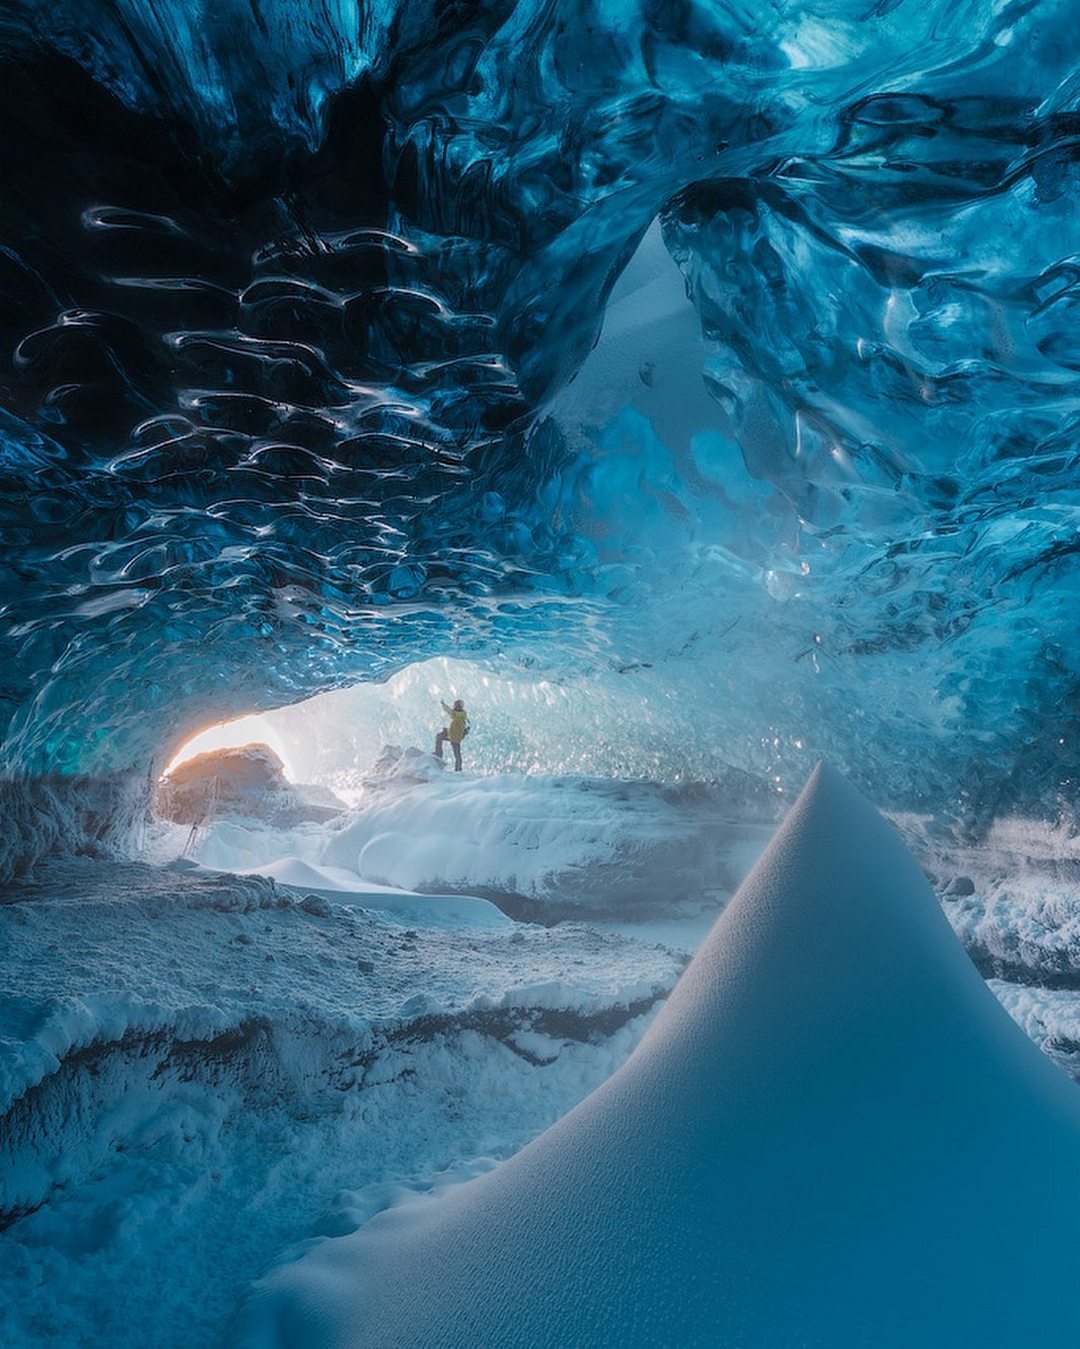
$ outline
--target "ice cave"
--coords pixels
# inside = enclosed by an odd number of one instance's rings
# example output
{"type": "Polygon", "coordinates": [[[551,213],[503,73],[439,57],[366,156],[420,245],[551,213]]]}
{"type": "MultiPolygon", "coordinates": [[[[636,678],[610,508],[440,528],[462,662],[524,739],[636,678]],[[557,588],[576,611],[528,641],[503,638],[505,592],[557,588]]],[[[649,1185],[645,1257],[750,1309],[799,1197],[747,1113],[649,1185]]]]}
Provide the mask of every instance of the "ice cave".
{"type": "Polygon", "coordinates": [[[1080,1167],[1080,495],[1080,0],[772,0],[0,0],[0,1345],[23,1349],[1075,1349],[1080,1167]]]}

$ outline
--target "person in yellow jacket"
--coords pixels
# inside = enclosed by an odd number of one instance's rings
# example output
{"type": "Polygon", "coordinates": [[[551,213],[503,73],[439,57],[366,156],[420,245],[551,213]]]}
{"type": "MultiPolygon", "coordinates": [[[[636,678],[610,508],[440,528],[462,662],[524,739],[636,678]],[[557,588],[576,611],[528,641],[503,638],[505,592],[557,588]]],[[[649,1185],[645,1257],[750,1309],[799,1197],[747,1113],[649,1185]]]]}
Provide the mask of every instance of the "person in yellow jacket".
{"type": "Polygon", "coordinates": [[[453,750],[456,771],[462,771],[462,759],[461,744],[470,726],[463,700],[459,699],[454,701],[452,707],[442,702],[443,711],[449,715],[449,725],[440,730],[435,741],[435,754],[439,759],[443,759],[443,745],[448,740],[453,750]]]}

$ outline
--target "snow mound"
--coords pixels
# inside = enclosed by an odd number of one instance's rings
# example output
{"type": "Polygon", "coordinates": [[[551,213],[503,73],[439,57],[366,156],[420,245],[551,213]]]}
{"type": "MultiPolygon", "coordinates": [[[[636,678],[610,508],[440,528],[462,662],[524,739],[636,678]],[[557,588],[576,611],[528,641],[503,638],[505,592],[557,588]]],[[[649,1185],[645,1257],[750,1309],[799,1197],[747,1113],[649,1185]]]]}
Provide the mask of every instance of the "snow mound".
{"type": "Polygon", "coordinates": [[[717,911],[748,873],[776,827],[773,802],[748,802],[744,793],[727,782],[667,784],[576,776],[453,773],[430,753],[387,746],[380,757],[384,775],[367,777],[357,807],[323,822],[307,821],[291,826],[223,814],[175,842],[187,855],[213,869],[246,874],[257,871],[285,880],[274,868],[293,859],[348,879],[344,888],[390,889],[415,893],[482,895],[516,918],[539,921],[604,917],[632,921],[717,911]]]}
{"type": "MultiPolygon", "coordinates": [[[[774,823],[766,818],[747,819],[725,786],[617,781],[574,776],[460,775],[435,768],[431,781],[417,781],[407,774],[371,787],[357,810],[330,830],[318,862],[358,873],[363,879],[414,891],[482,893],[500,899],[518,916],[548,919],[605,913],[617,915],[666,911],[677,904],[725,901],[748,872],[770,835],[774,823]]],[[[426,755],[406,760],[417,773],[438,761],[426,755]]]]}
{"type": "Polygon", "coordinates": [[[914,1345],[1074,1345],[1078,1334],[1072,1296],[1080,1186],[1080,1100],[1073,1085],[1024,1038],[971,966],[899,835],[836,772],[820,765],[767,851],[718,922],[638,1049],[619,1072],[509,1162],[443,1196],[390,1209],[351,1236],[325,1241],[265,1283],[250,1311],[247,1342],[290,1346],[452,1346],[678,1345],[906,1349],[914,1345]]]}

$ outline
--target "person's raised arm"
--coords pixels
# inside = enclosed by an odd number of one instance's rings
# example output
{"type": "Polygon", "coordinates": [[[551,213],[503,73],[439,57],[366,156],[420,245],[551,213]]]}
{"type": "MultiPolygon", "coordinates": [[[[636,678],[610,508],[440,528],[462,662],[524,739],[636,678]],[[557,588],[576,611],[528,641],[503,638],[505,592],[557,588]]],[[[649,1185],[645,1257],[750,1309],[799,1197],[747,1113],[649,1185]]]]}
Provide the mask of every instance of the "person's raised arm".
{"type": "Polygon", "coordinates": [[[440,700],[442,708],[445,713],[450,714],[453,710],[451,706],[447,705],[445,702],[440,700]]]}

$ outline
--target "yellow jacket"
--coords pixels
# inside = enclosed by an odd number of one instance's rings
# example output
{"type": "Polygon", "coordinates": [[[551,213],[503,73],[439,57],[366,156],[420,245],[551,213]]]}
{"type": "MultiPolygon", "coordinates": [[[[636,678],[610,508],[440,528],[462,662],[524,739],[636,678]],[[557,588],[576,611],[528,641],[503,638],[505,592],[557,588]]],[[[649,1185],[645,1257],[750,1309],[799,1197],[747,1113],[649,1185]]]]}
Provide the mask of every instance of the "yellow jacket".
{"type": "Polygon", "coordinates": [[[465,736],[469,724],[467,714],[464,709],[455,709],[442,702],[443,711],[449,714],[448,740],[452,743],[461,743],[465,736]]]}

